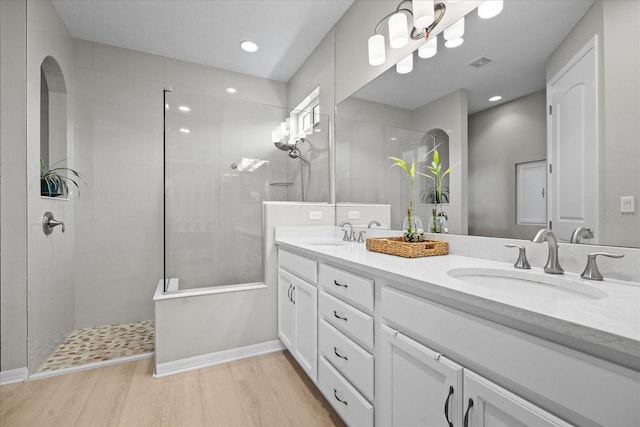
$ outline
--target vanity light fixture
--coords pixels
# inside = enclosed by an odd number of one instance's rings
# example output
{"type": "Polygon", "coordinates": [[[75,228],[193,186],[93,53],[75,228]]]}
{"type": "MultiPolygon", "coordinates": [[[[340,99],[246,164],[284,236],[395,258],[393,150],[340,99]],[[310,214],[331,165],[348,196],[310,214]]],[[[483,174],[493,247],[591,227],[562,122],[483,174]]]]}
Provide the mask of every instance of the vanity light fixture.
{"type": "Polygon", "coordinates": [[[488,99],[489,102],[496,102],[501,100],[502,98],[502,96],[496,95],[497,96],[493,96],[488,99]]]}
{"type": "Polygon", "coordinates": [[[455,48],[463,44],[464,40],[462,37],[454,39],[445,41],[445,47],[450,48],[455,48]]]}
{"type": "Polygon", "coordinates": [[[240,46],[242,50],[249,53],[253,53],[257,51],[258,51],[258,45],[254,42],[247,40],[240,42],[240,46]]]}
{"type": "Polygon", "coordinates": [[[191,111],[190,107],[183,105],[182,105],[178,107],[179,110],[183,112],[187,112],[191,111]]]}
{"type": "Polygon", "coordinates": [[[503,9],[503,0],[487,0],[478,7],[478,16],[483,19],[489,19],[494,17],[498,15],[503,9]]]}
{"type": "MultiPolygon", "coordinates": [[[[395,11],[383,17],[377,24],[374,29],[374,34],[368,38],[368,50],[369,64],[374,66],[383,64],[386,60],[384,35],[380,33],[380,28],[385,21],[388,21],[388,30],[390,47],[395,49],[403,47],[408,43],[409,39],[416,40],[427,38],[432,31],[439,23],[444,15],[446,8],[445,3],[436,3],[432,0],[401,0],[397,6],[395,11]],[[408,23],[413,24],[410,30],[408,23]]],[[[402,60],[408,62],[407,56],[402,60]]]]}
{"type": "Polygon", "coordinates": [[[425,59],[433,57],[437,54],[437,40],[438,42],[437,35],[423,45],[418,48],[418,56],[425,59]]]}
{"type": "Polygon", "coordinates": [[[230,94],[236,94],[238,92],[237,89],[236,89],[232,87],[229,87],[225,89],[226,92],[230,94]]]}
{"type": "Polygon", "coordinates": [[[463,37],[465,29],[465,19],[466,18],[462,17],[448,28],[444,30],[444,40],[449,41],[459,39],[463,37]]]}
{"type": "Polygon", "coordinates": [[[406,74],[412,71],[413,69],[413,52],[412,52],[396,64],[396,71],[400,74],[406,74]]]}

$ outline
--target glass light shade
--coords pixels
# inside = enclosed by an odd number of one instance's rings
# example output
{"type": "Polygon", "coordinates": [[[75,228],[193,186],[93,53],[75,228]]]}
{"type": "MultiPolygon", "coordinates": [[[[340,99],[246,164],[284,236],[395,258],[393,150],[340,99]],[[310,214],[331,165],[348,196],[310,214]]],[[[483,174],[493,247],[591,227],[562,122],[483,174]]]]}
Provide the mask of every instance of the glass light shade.
{"type": "Polygon", "coordinates": [[[434,4],[434,0],[412,0],[412,7],[414,19],[414,26],[419,29],[426,28],[431,25],[434,21],[435,17],[434,4]]]}
{"type": "Polygon", "coordinates": [[[272,142],[275,143],[280,141],[280,136],[278,131],[277,129],[272,131],[272,142]]]}
{"type": "Polygon", "coordinates": [[[369,64],[373,66],[381,65],[386,61],[385,50],[385,40],[383,35],[379,34],[375,34],[368,39],[368,46],[369,64]]]}
{"type": "Polygon", "coordinates": [[[456,38],[458,39],[447,40],[445,43],[445,47],[450,48],[454,48],[458,47],[463,44],[464,40],[463,38],[456,38]]]}
{"type": "Polygon", "coordinates": [[[478,14],[480,18],[487,19],[492,18],[498,15],[503,9],[503,0],[489,0],[486,1],[478,7],[478,14]]]}
{"type": "Polygon", "coordinates": [[[462,17],[448,28],[444,30],[444,40],[452,40],[461,38],[464,34],[465,26],[465,19],[466,18],[462,17]]]}
{"type": "Polygon", "coordinates": [[[395,49],[403,47],[408,43],[409,34],[408,29],[407,16],[403,13],[396,13],[389,18],[389,30],[390,46],[395,49]]]}
{"type": "Polygon", "coordinates": [[[396,71],[400,74],[406,74],[412,71],[413,67],[413,53],[411,53],[396,64],[396,71]]]}
{"type": "Polygon", "coordinates": [[[418,52],[418,56],[421,58],[430,58],[436,55],[437,51],[437,36],[431,39],[426,43],[419,47],[418,52]]]}

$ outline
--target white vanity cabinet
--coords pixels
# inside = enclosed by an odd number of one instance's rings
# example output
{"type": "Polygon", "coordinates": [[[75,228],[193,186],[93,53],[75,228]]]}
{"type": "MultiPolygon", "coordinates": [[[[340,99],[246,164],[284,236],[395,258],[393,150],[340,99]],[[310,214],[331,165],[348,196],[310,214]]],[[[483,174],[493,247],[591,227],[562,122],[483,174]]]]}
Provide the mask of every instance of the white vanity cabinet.
{"type": "Polygon", "coordinates": [[[373,401],[374,397],[374,339],[373,297],[374,285],[373,280],[326,264],[319,264],[319,285],[320,289],[319,308],[320,325],[319,330],[319,350],[320,354],[318,384],[321,391],[347,424],[355,426],[372,426],[374,421],[373,401]]]}
{"type": "Polygon", "coordinates": [[[280,251],[279,256],[278,281],[278,336],[310,378],[315,382],[317,381],[317,323],[318,319],[317,302],[317,290],[316,286],[287,271],[292,270],[304,277],[311,278],[317,277],[316,268],[316,262],[285,251],[280,251]]]}

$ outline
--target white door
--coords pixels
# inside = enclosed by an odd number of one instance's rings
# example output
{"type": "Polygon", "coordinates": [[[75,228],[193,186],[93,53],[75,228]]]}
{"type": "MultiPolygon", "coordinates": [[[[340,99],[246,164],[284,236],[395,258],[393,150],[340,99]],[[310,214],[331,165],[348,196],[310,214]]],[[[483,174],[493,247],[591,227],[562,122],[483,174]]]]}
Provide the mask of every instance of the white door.
{"type": "Polygon", "coordinates": [[[517,224],[524,225],[538,225],[545,226],[547,222],[546,183],[546,172],[547,164],[545,160],[516,164],[516,176],[517,224]]]}
{"type": "Polygon", "coordinates": [[[547,95],[550,111],[548,147],[549,173],[549,190],[548,209],[552,228],[557,237],[569,241],[573,230],[578,227],[587,227],[594,231],[594,239],[591,243],[598,243],[599,236],[598,229],[598,121],[597,98],[597,35],[586,44],[547,84],[547,95]]]}
{"type": "Polygon", "coordinates": [[[569,427],[570,425],[533,404],[517,396],[495,384],[483,377],[465,369],[464,374],[464,397],[463,401],[464,407],[463,423],[464,427],[517,427],[521,426],[542,427],[558,426],[569,427]]]}
{"type": "Polygon", "coordinates": [[[376,409],[376,425],[393,426],[459,426],[461,421],[462,401],[462,367],[454,362],[383,324],[381,332],[381,347],[379,365],[376,370],[380,369],[381,374],[376,385],[377,404],[376,409]]]}
{"type": "Polygon", "coordinates": [[[294,345],[293,355],[315,384],[317,377],[317,288],[300,279],[295,278],[292,297],[294,305],[295,316],[294,345]]]}
{"type": "Polygon", "coordinates": [[[293,276],[287,272],[279,268],[278,271],[278,336],[287,349],[293,352],[294,326],[294,316],[293,301],[291,297],[293,289],[293,276]]]}

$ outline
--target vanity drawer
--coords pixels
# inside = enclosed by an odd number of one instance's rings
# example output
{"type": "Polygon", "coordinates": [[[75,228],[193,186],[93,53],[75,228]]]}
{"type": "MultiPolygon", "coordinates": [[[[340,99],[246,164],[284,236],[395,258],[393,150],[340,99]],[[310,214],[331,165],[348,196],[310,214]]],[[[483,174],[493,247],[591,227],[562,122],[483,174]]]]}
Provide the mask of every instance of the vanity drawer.
{"type": "Polygon", "coordinates": [[[373,320],[372,316],[368,315],[353,307],[322,291],[320,294],[319,311],[322,318],[355,341],[359,343],[369,350],[373,350],[373,320]]]}
{"type": "Polygon", "coordinates": [[[374,375],[374,358],[373,356],[325,321],[321,319],[319,331],[319,349],[321,354],[345,377],[361,392],[372,402],[374,389],[373,381],[374,375]]]}
{"type": "Polygon", "coordinates": [[[318,277],[317,270],[317,262],[307,258],[285,250],[279,249],[278,254],[278,262],[279,266],[303,279],[304,279],[313,284],[317,284],[318,277]]]}
{"type": "Polygon", "coordinates": [[[362,427],[373,425],[373,406],[352,386],[341,376],[339,372],[328,363],[324,357],[321,356],[319,366],[318,385],[321,391],[347,425],[362,427]]]}
{"type": "Polygon", "coordinates": [[[356,275],[334,267],[323,264],[319,266],[319,280],[320,286],[328,292],[370,313],[373,311],[374,299],[373,280],[356,275]]]}

